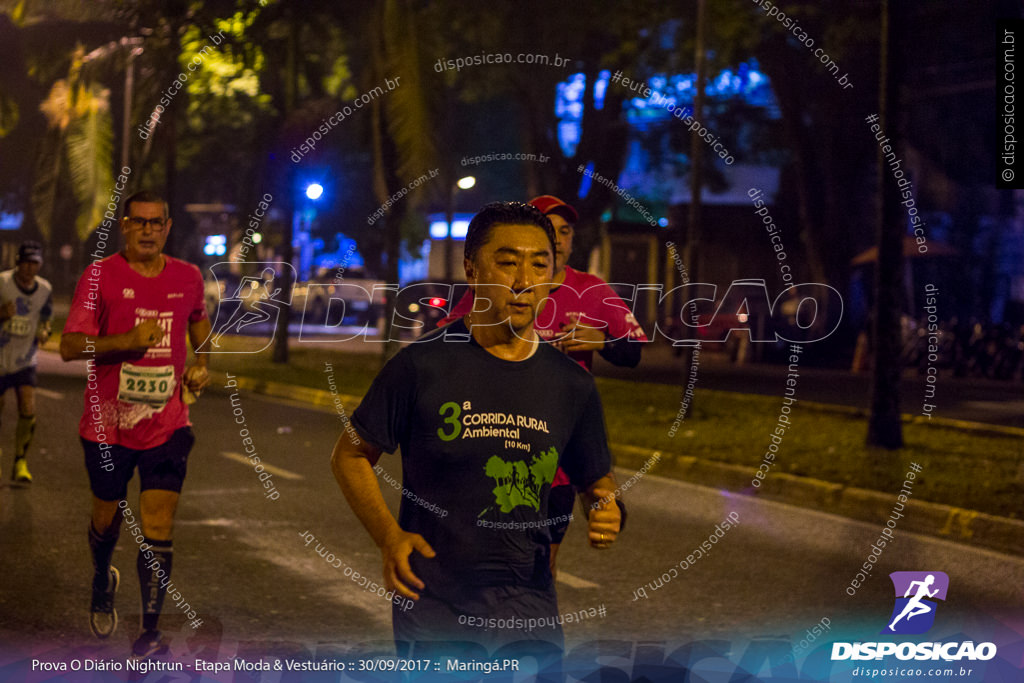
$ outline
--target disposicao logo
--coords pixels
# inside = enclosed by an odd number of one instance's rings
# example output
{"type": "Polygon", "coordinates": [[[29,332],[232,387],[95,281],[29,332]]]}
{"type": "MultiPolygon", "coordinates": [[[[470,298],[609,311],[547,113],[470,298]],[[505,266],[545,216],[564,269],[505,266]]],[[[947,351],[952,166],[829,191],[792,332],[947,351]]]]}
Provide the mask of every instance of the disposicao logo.
{"type": "Polygon", "coordinates": [[[894,607],[887,627],[880,632],[884,634],[899,634],[908,635],[925,633],[931,628],[934,622],[938,600],[945,600],[949,584],[948,574],[937,571],[920,572],[902,571],[890,573],[890,578],[893,584],[896,598],[894,607]]]}
{"type": "MultiPolygon", "coordinates": [[[[933,626],[938,604],[935,600],[945,600],[949,584],[948,574],[937,571],[903,571],[890,573],[895,593],[895,603],[886,628],[879,633],[886,635],[912,635],[925,633],[933,626]]],[[[832,661],[845,660],[880,660],[888,656],[894,656],[900,660],[933,660],[954,661],[964,659],[972,661],[992,659],[998,651],[994,643],[985,642],[975,645],[973,641],[953,642],[833,642],[831,657],[832,661]]]]}

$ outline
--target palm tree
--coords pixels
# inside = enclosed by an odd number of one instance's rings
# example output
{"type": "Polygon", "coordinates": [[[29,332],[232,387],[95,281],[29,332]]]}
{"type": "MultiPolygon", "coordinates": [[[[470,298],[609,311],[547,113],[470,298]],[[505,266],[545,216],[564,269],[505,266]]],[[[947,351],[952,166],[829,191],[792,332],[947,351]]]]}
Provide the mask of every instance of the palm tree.
{"type": "Polygon", "coordinates": [[[88,81],[82,76],[83,52],[79,49],[74,54],[67,78],[54,83],[46,100],[40,106],[50,126],[37,162],[37,173],[32,193],[32,207],[38,227],[45,241],[51,240],[58,193],[63,191],[61,179],[65,165],[78,209],[75,225],[77,238],[83,242],[102,221],[114,182],[111,169],[113,162],[113,133],[110,109],[110,91],[97,83],[88,81]]]}
{"type": "Polygon", "coordinates": [[[113,183],[112,165],[113,135],[109,91],[96,77],[96,70],[87,61],[84,45],[104,44],[117,37],[120,27],[104,18],[101,6],[79,7],[76,3],[54,2],[43,8],[21,1],[7,14],[0,16],[0,43],[5,44],[4,67],[0,75],[0,111],[8,111],[10,126],[0,125],[0,152],[4,157],[4,185],[14,190],[1,200],[27,212],[26,231],[37,232],[45,243],[80,242],[102,221],[113,183]],[[70,222],[74,230],[62,227],[70,222]]]}
{"type": "MultiPolygon", "coordinates": [[[[137,101],[148,104],[159,99],[158,91],[177,74],[184,26],[211,27],[215,8],[231,13],[230,3],[215,0],[203,6],[195,2],[176,0],[171,4],[150,0],[123,8],[121,3],[107,0],[86,4],[65,0],[44,3],[20,1],[9,15],[0,15],[0,42],[16,46],[15,61],[22,72],[0,73],[0,112],[5,101],[15,100],[23,113],[9,140],[0,139],[0,153],[8,146],[17,150],[20,136],[39,141],[37,148],[24,148],[25,154],[5,154],[5,159],[17,159],[11,166],[26,188],[19,204],[30,207],[28,224],[36,226],[43,240],[52,244],[67,241],[77,245],[85,241],[103,220],[114,188],[114,120],[109,83],[120,85],[123,73],[133,74],[132,65],[145,43],[145,58],[137,101]],[[154,29],[145,25],[161,9],[172,9],[173,18],[154,29]],[[74,232],[63,234],[68,215],[74,215],[74,232]],[[38,107],[43,117],[31,117],[23,109],[38,107]],[[33,96],[18,96],[27,89],[33,96]]],[[[132,160],[129,150],[134,134],[129,123],[137,117],[130,80],[126,83],[121,138],[121,165],[132,166],[131,184],[142,183],[150,150],[148,146],[132,160]]],[[[175,171],[174,111],[169,110],[165,130],[170,131],[166,153],[165,195],[172,203],[175,171]]]]}
{"type": "MultiPolygon", "coordinates": [[[[429,27],[424,27],[409,0],[383,0],[367,33],[371,38],[370,53],[374,82],[379,83],[389,74],[402,74],[403,83],[385,99],[375,99],[372,106],[373,146],[373,187],[375,196],[382,204],[392,195],[438,163],[438,149],[431,134],[438,111],[446,104],[440,98],[441,88],[431,91],[425,79],[425,70],[430,60],[423,55],[424,42],[419,37],[431,35],[429,27]]],[[[407,217],[412,216],[424,192],[432,190],[437,194],[440,188],[422,185],[420,191],[414,191],[408,199],[397,203],[384,218],[387,235],[385,278],[388,283],[398,283],[398,264],[402,241],[402,229],[407,217]]],[[[395,293],[389,289],[386,300],[385,344],[382,349],[382,361],[397,353],[399,344],[392,339],[395,293]]]]}

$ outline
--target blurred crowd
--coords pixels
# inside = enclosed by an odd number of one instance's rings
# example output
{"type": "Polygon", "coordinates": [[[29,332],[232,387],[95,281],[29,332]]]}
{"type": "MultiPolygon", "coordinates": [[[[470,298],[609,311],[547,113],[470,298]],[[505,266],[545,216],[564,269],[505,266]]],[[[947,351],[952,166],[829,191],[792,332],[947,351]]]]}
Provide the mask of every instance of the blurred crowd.
{"type": "Polygon", "coordinates": [[[938,324],[937,352],[931,353],[928,346],[935,343],[934,334],[929,334],[925,318],[915,319],[905,316],[903,320],[903,335],[904,341],[902,358],[905,366],[909,368],[917,367],[922,375],[929,365],[952,371],[953,375],[959,377],[980,377],[1010,381],[1024,381],[1024,325],[1014,326],[1008,323],[999,324],[975,319],[959,320],[955,318],[938,324]]]}

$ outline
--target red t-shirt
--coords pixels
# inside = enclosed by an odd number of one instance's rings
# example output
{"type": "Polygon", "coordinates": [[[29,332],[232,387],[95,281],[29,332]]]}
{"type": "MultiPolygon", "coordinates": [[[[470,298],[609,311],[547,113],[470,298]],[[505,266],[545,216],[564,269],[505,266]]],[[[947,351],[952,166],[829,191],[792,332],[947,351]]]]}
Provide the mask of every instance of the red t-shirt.
{"type": "MultiPolygon", "coordinates": [[[[626,338],[639,342],[647,342],[645,334],[627,305],[604,280],[594,275],[567,267],[563,284],[551,290],[549,297],[533,325],[540,339],[547,341],[561,333],[563,325],[569,325],[578,320],[588,325],[602,328],[609,339],[614,340],[626,338]]],[[[474,300],[473,291],[469,289],[450,314],[439,322],[439,326],[447,325],[472,311],[474,300]]],[[[570,357],[589,370],[593,367],[593,351],[569,353],[570,357]]]]}
{"type": "Polygon", "coordinates": [[[134,449],[149,449],[165,443],[174,431],[190,424],[188,408],[181,400],[180,385],[187,357],[186,342],[188,324],[206,319],[203,282],[199,269],[194,265],[165,255],[165,268],[155,277],[146,277],[132,269],[123,255],[119,253],[91,264],[78,282],[64,332],[98,336],[109,336],[128,332],[146,319],[156,319],[165,332],[161,343],[146,350],[105,354],[89,364],[90,370],[85,395],[85,406],[78,433],[86,440],[120,445],[134,449]]]}

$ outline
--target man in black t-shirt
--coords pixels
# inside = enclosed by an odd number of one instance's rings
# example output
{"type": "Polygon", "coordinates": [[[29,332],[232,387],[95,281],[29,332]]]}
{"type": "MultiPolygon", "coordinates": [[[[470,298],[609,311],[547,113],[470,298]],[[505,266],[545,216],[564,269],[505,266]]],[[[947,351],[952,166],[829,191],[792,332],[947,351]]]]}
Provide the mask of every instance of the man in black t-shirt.
{"type": "Polygon", "coordinates": [[[360,438],[342,434],[335,447],[331,465],[345,497],[382,552],[386,586],[418,601],[411,611],[393,610],[394,635],[401,651],[406,643],[454,639],[493,647],[524,641],[562,648],[562,629],[556,624],[557,603],[549,565],[550,546],[548,492],[559,465],[594,507],[589,512],[589,541],[594,548],[606,549],[616,540],[621,515],[611,493],[615,488],[600,401],[592,376],[565,355],[540,341],[532,325],[551,284],[555,237],[550,221],[534,207],[516,202],[487,205],[469,224],[465,247],[465,276],[478,301],[489,300],[491,304],[401,350],[382,370],[351,419],[360,438]],[[404,491],[398,521],[390,514],[372,470],[381,454],[401,448],[404,491]]]}

